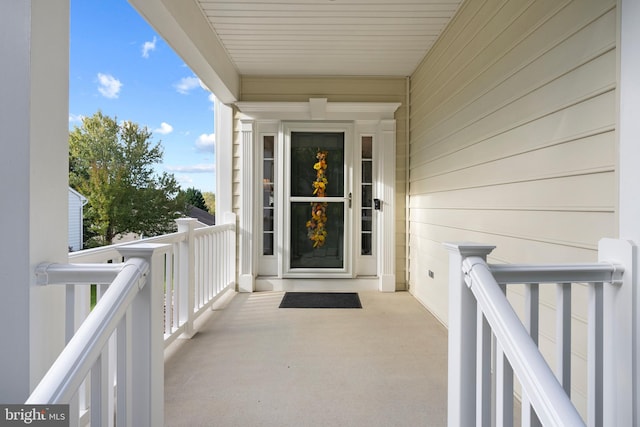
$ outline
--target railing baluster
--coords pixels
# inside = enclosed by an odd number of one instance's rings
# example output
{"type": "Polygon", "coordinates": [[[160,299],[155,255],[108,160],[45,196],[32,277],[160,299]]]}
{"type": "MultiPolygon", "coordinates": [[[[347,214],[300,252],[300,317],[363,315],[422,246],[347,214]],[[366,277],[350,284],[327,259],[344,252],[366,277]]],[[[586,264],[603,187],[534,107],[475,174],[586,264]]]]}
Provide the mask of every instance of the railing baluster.
{"type": "Polygon", "coordinates": [[[109,425],[108,420],[108,405],[107,394],[109,389],[108,382],[108,346],[106,346],[97,360],[91,371],[91,425],[101,426],[105,426],[109,425]]]}
{"type": "Polygon", "coordinates": [[[115,401],[115,397],[117,374],[117,337],[115,331],[113,332],[107,344],[108,354],[107,377],[106,387],[104,388],[106,397],[106,415],[108,426],[115,425],[115,414],[116,408],[115,401]]]}
{"type": "Polygon", "coordinates": [[[164,317],[164,334],[166,335],[172,333],[172,328],[174,315],[173,290],[173,284],[172,280],[173,276],[173,258],[171,253],[168,253],[165,258],[164,285],[164,304],[165,309],[163,317],[164,317]]]}
{"type": "Polygon", "coordinates": [[[180,290],[181,267],[181,260],[180,247],[178,243],[174,243],[172,248],[173,254],[174,269],[173,286],[174,297],[173,300],[173,306],[174,314],[172,326],[172,334],[180,327],[181,309],[181,300],[182,296],[180,290]]]}
{"type": "Polygon", "coordinates": [[[560,383],[569,397],[571,396],[571,321],[571,292],[571,283],[563,283],[557,285],[556,290],[556,375],[560,383]]]}
{"type": "Polygon", "coordinates": [[[513,407],[514,399],[513,376],[513,370],[500,345],[498,343],[496,354],[496,425],[506,427],[513,426],[513,407]]]}
{"type": "Polygon", "coordinates": [[[539,338],[539,284],[537,283],[525,284],[525,325],[534,343],[538,344],[539,338]]]}
{"type": "Polygon", "coordinates": [[[601,427],[603,423],[602,398],[603,382],[603,282],[598,282],[589,285],[589,305],[588,328],[588,354],[587,358],[588,366],[588,425],[591,427],[601,427]]]}
{"type": "MultiPolygon", "coordinates": [[[[506,427],[513,426],[513,405],[514,401],[513,370],[506,357],[499,342],[496,347],[496,351],[495,355],[496,359],[496,425],[506,427]]],[[[500,284],[499,286],[503,294],[506,296],[506,285],[500,284]]]]}
{"type": "Polygon", "coordinates": [[[195,303],[194,307],[190,307],[190,310],[196,311],[201,305],[202,299],[202,270],[204,267],[202,261],[202,239],[198,238],[195,242],[194,246],[195,266],[195,297],[194,301],[195,303]]]}
{"type": "MultiPolygon", "coordinates": [[[[525,285],[525,306],[524,325],[535,344],[539,345],[539,283],[530,283],[525,285]]],[[[523,389],[522,394],[521,415],[522,425],[528,427],[539,427],[541,424],[535,412],[532,407],[529,398],[523,389]]]]}
{"type": "Polygon", "coordinates": [[[211,279],[211,275],[213,268],[214,261],[212,257],[212,239],[210,235],[206,235],[206,245],[207,251],[205,259],[206,271],[205,284],[207,291],[207,298],[206,302],[210,301],[214,297],[213,288],[213,284],[211,279]]]}
{"type": "Polygon", "coordinates": [[[117,331],[117,352],[118,364],[117,379],[116,402],[117,411],[116,416],[116,426],[132,426],[132,409],[129,402],[132,391],[132,378],[131,374],[132,366],[132,323],[131,308],[128,308],[125,316],[120,322],[117,331]]]}
{"type": "Polygon", "coordinates": [[[221,269],[220,254],[221,256],[220,243],[220,237],[217,235],[212,237],[213,241],[213,247],[212,260],[214,260],[214,268],[212,274],[212,278],[214,293],[217,294],[221,291],[221,279],[220,275],[221,269]]]}
{"type": "Polygon", "coordinates": [[[476,378],[476,427],[488,426],[491,424],[492,392],[491,362],[492,348],[492,337],[490,327],[480,308],[477,308],[477,346],[476,353],[477,357],[476,378]]]}
{"type": "Polygon", "coordinates": [[[65,320],[65,344],[68,344],[75,332],[76,316],[76,285],[72,284],[68,284],[66,287],[66,299],[65,303],[66,307],[65,320]]]}

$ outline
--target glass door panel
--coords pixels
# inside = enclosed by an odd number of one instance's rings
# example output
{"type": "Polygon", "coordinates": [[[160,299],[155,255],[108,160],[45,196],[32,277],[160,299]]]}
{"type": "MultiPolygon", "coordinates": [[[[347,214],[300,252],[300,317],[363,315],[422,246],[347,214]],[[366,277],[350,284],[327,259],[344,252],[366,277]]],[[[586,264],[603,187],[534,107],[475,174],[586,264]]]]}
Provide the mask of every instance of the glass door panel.
{"type": "Polygon", "coordinates": [[[290,177],[289,199],[290,225],[289,268],[307,271],[313,269],[345,269],[345,228],[346,212],[351,202],[347,196],[345,154],[345,134],[341,132],[291,132],[290,157],[290,177]]]}

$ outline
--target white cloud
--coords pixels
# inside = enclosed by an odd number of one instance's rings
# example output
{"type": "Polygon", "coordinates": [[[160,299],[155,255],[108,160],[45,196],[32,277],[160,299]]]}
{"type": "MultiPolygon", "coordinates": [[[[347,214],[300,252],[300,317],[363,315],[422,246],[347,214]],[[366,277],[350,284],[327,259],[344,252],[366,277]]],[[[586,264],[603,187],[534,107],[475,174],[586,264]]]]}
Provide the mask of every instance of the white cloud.
{"type": "Polygon", "coordinates": [[[198,151],[205,152],[210,152],[214,150],[215,144],[215,133],[209,134],[201,134],[197,139],[195,144],[198,151]]]}
{"type": "Polygon", "coordinates": [[[145,41],[142,47],[142,57],[144,58],[148,58],[149,56],[149,52],[154,51],[156,47],[157,38],[154,36],[152,41],[145,41]]]}
{"type": "Polygon", "coordinates": [[[192,185],[194,181],[193,181],[192,177],[191,177],[187,175],[175,175],[176,180],[177,180],[182,187],[188,187],[192,185]]]}
{"type": "Polygon", "coordinates": [[[118,98],[120,90],[123,84],[119,80],[108,74],[98,73],[98,79],[99,85],[98,90],[101,94],[107,98],[113,99],[118,98]]]}
{"type": "Polygon", "coordinates": [[[202,87],[200,79],[194,76],[186,77],[182,78],[179,82],[174,85],[177,91],[182,94],[188,94],[192,90],[199,87],[202,87]]]}
{"type": "Polygon", "coordinates": [[[156,129],[152,132],[164,135],[166,135],[172,132],[173,131],[173,127],[169,124],[165,122],[162,122],[159,128],[156,129]]]}
{"type": "Polygon", "coordinates": [[[81,114],[69,114],[69,123],[81,123],[85,116],[81,114]]]}
{"type": "Polygon", "coordinates": [[[166,169],[171,172],[186,173],[209,173],[214,172],[215,168],[215,164],[197,164],[199,165],[177,166],[165,166],[166,169]]]}

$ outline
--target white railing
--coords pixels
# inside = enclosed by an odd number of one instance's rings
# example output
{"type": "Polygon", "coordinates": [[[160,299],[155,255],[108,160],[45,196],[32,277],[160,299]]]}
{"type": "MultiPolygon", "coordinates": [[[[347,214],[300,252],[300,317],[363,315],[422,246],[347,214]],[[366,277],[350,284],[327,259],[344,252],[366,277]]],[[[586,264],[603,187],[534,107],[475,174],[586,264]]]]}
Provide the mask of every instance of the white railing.
{"type": "Polygon", "coordinates": [[[70,403],[71,425],[107,425],[148,426],[162,425],[164,380],[163,371],[163,350],[178,337],[192,337],[195,333],[194,321],[220,296],[235,285],[235,215],[227,214],[223,225],[197,228],[197,221],[189,218],[178,220],[178,232],[167,235],[73,253],[69,257],[71,264],[42,264],[36,271],[39,285],[66,284],[66,324],[67,346],[28,400],[29,404],[70,403]],[[90,285],[97,285],[97,303],[91,311],[90,285]],[[153,282],[145,284],[149,264],[153,282]],[[138,265],[141,273],[135,275],[131,265],[138,265]]]}
{"type": "Polygon", "coordinates": [[[121,250],[126,259],[124,263],[112,266],[96,265],[66,265],[42,264],[37,271],[39,285],[49,285],[86,286],[92,283],[109,283],[109,287],[91,312],[70,339],[64,349],[28,399],[26,404],[69,404],[70,426],[89,424],[99,426],[115,425],[140,426],[162,425],[163,413],[157,409],[163,407],[163,384],[164,378],[161,298],[162,276],[160,266],[167,245],[139,244],[121,250]],[[93,275],[89,274],[92,268],[97,272],[93,275]]]}
{"type": "Polygon", "coordinates": [[[632,271],[634,248],[629,242],[605,238],[600,244],[600,262],[591,264],[553,265],[488,265],[485,258],[495,247],[475,244],[447,244],[450,254],[449,325],[449,372],[448,421],[450,426],[509,426],[514,424],[514,377],[521,385],[521,423],[525,426],[624,426],[637,425],[635,378],[634,328],[633,275],[632,271]],[[571,399],[572,339],[572,284],[588,285],[588,343],[586,348],[588,385],[586,414],[580,414],[571,399]],[[538,347],[541,286],[554,286],[556,290],[556,362],[553,370],[538,347]],[[507,287],[513,284],[525,285],[525,312],[519,317],[506,296],[507,287]]]}
{"type": "MultiPolygon", "coordinates": [[[[121,263],[123,259],[120,250],[140,242],[163,244],[168,244],[169,248],[164,260],[164,285],[165,315],[164,324],[165,346],[169,345],[178,337],[191,337],[195,333],[194,321],[227,290],[235,286],[235,247],[236,243],[235,224],[235,214],[228,213],[223,218],[224,224],[197,228],[199,223],[193,218],[178,219],[178,232],[145,239],[129,243],[124,243],[71,253],[69,259],[71,263],[121,263]]],[[[88,312],[88,291],[79,289],[75,297],[75,318],[83,319],[88,312]]],[[[99,287],[97,297],[100,298],[104,287],[99,287]]]]}

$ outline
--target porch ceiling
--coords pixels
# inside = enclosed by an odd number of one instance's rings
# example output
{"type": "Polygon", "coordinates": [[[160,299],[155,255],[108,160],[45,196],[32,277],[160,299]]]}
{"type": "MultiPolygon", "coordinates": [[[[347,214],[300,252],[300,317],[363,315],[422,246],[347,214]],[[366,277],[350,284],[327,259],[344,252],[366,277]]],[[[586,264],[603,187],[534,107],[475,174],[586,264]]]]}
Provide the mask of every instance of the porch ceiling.
{"type": "Polygon", "coordinates": [[[218,38],[241,75],[342,75],[407,76],[411,74],[453,16],[461,0],[211,0],[198,0],[198,4],[211,26],[212,36],[218,38]]]}
{"type": "Polygon", "coordinates": [[[239,100],[242,75],[281,76],[384,76],[403,77],[411,75],[454,15],[463,0],[182,0],[128,0],[139,12],[173,48],[209,88],[225,103],[239,100]]]}

